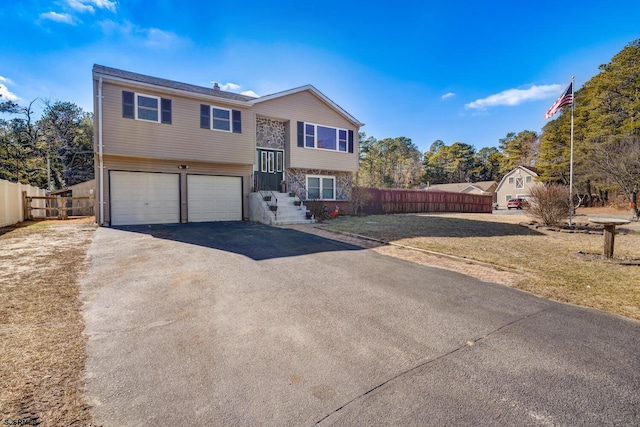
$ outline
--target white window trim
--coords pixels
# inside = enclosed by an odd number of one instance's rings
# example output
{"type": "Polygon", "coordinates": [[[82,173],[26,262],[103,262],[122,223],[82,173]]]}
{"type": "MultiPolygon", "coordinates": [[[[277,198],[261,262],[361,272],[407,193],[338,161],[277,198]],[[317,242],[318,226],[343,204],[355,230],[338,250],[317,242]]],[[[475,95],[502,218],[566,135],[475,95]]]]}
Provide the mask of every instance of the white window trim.
{"type": "Polygon", "coordinates": [[[232,109],[210,105],[210,129],[216,131],[231,133],[233,129],[233,114],[232,109]],[[228,112],[229,114],[229,130],[222,129],[218,129],[213,127],[214,119],[214,109],[223,110],[228,112]]]}
{"type": "Polygon", "coordinates": [[[154,123],[160,123],[161,119],[162,111],[161,98],[157,96],[150,95],[142,93],[134,92],[134,116],[136,120],[154,123]],[[148,98],[156,99],[158,107],[157,106],[158,120],[151,120],[138,117],[139,106],[138,105],[138,97],[140,96],[148,98]]]}
{"type": "Polygon", "coordinates": [[[349,154],[349,133],[348,129],[341,128],[333,126],[308,122],[303,122],[304,130],[304,141],[303,148],[320,150],[332,152],[345,153],[349,154]],[[318,126],[322,127],[327,128],[335,129],[336,137],[335,139],[336,143],[336,149],[321,148],[317,146],[318,134],[318,126]],[[307,133],[306,132],[306,126],[309,125],[314,126],[314,146],[309,148],[306,144],[307,133]],[[346,131],[346,138],[345,151],[339,150],[340,146],[339,131],[346,131]]]}
{"type": "MultiPolygon", "coordinates": [[[[308,197],[309,178],[319,178],[320,185],[319,192],[320,198],[312,200],[336,200],[336,185],[337,181],[335,176],[325,175],[306,175],[305,182],[307,190],[307,195],[308,197]],[[323,192],[323,178],[329,178],[333,180],[333,198],[328,199],[322,198],[323,192]]],[[[331,151],[333,150],[328,150],[331,151]]]]}
{"type": "Polygon", "coordinates": [[[261,161],[260,166],[260,171],[264,173],[266,173],[268,169],[268,160],[267,153],[266,151],[262,151],[260,161],[261,161]]]}

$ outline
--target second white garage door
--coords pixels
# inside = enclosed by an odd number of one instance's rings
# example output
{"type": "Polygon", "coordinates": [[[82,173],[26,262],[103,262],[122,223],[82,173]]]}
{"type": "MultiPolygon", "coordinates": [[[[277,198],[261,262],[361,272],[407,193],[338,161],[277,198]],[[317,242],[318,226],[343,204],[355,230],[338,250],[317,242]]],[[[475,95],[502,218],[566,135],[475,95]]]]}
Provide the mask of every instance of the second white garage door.
{"type": "Polygon", "coordinates": [[[242,220],[242,177],[236,177],[216,176],[198,175],[187,175],[187,182],[188,212],[188,222],[222,221],[238,221],[242,220]]]}

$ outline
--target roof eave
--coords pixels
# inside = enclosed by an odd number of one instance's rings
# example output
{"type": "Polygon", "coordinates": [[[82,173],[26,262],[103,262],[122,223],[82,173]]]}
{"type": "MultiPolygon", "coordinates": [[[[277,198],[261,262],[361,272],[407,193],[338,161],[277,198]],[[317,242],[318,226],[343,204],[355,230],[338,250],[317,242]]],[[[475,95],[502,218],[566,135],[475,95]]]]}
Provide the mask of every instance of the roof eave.
{"type": "Polygon", "coordinates": [[[97,71],[93,71],[93,75],[94,79],[102,77],[104,81],[108,81],[125,84],[132,86],[141,87],[158,90],[158,88],[162,88],[162,91],[170,93],[177,94],[194,98],[206,100],[210,100],[214,99],[220,102],[233,105],[247,107],[252,107],[250,101],[245,101],[235,100],[223,97],[217,97],[213,95],[210,95],[163,86],[159,86],[154,84],[136,81],[120,77],[116,77],[108,74],[97,71]]]}
{"type": "Polygon", "coordinates": [[[305,91],[309,91],[319,98],[333,109],[340,114],[357,127],[363,127],[365,124],[359,121],[345,110],[321,92],[311,85],[305,85],[303,86],[268,95],[248,101],[250,105],[268,101],[286,96],[305,91]]]}

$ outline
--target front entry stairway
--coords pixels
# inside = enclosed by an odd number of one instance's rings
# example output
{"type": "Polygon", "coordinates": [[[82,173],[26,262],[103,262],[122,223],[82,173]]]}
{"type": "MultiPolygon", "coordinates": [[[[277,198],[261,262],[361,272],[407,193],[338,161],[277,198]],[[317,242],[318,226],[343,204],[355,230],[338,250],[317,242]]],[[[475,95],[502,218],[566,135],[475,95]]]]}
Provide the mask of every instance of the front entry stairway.
{"type": "Polygon", "coordinates": [[[311,223],[316,222],[307,209],[297,196],[293,196],[288,193],[282,193],[267,191],[254,192],[249,194],[249,202],[250,220],[253,222],[258,222],[269,225],[285,225],[311,223]]]}

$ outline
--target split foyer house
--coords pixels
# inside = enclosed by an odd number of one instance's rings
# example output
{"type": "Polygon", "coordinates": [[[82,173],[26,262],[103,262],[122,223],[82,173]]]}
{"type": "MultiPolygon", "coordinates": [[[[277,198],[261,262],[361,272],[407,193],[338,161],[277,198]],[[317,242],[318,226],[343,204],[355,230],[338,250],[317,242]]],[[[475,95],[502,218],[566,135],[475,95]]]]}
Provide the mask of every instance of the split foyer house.
{"type": "Polygon", "coordinates": [[[535,186],[540,184],[535,181],[539,174],[533,167],[518,166],[506,174],[502,179],[496,188],[497,200],[499,206],[506,207],[508,200],[514,198],[522,198],[526,199],[529,195],[530,189],[535,186]]]}
{"type": "Polygon", "coordinates": [[[215,85],[212,89],[98,65],[93,66],[96,191],[96,219],[99,224],[114,225],[193,222],[249,219],[249,192],[260,190],[281,191],[283,181],[287,191],[294,192],[301,200],[349,200],[352,174],[358,169],[358,133],[361,123],[311,85],[301,87],[257,98],[224,91],[215,85]]]}

